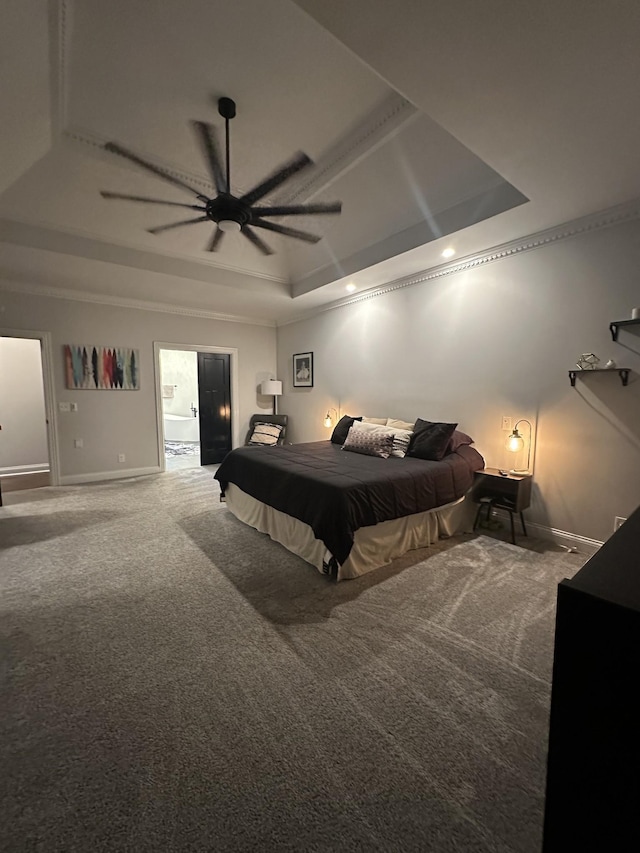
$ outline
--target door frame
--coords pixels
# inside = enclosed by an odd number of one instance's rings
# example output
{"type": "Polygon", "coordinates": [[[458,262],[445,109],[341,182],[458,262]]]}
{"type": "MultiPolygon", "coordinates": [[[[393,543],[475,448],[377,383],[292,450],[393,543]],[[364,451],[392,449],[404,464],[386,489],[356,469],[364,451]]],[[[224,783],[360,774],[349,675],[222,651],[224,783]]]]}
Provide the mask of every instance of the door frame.
{"type": "Polygon", "coordinates": [[[239,398],[238,383],[238,349],[230,347],[162,342],[154,341],[154,361],[156,396],[157,431],[158,439],[158,459],[161,472],[166,472],[166,462],[164,448],[164,428],[161,380],[160,351],[164,349],[172,350],[228,354],[230,358],[230,383],[232,426],[232,447],[237,447],[240,443],[238,430],[239,426],[239,409],[238,402],[239,398]]]}
{"type": "Polygon", "coordinates": [[[40,345],[45,413],[49,462],[49,473],[50,485],[57,487],[60,483],[60,463],[56,411],[54,387],[53,355],[52,336],[51,332],[47,332],[31,330],[21,330],[0,328],[0,337],[7,337],[40,340],[40,345]]]}

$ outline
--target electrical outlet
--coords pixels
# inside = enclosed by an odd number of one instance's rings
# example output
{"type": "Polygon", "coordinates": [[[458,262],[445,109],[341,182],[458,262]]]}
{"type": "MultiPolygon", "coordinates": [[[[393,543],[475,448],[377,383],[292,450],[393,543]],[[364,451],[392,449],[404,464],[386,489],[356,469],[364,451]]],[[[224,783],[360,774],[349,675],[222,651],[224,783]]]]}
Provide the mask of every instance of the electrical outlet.
{"type": "Polygon", "coordinates": [[[614,532],[618,530],[627,519],[626,517],[615,517],[614,520],[614,532]]]}
{"type": "Polygon", "coordinates": [[[511,432],[512,428],[512,417],[502,416],[502,424],[501,428],[503,431],[507,431],[511,432]]]}
{"type": "Polygon", "coordinates": [[[120,453],[119,455],[118,453],[118,462],[120,463],[124,463],[126,460],[125,454],[124,453],[120,453]]]}
{"type": "Polygon", "coordinates": [[[74,448],[79,449],[83,448],[83,439],[81,438],[76,438],[74,441],[74,448]]]}
{"type": "Polygon", "coordinates": [[[70,403],[68,402],[59,402],[58,407],[60,412],[70,412],[70,403]]]}

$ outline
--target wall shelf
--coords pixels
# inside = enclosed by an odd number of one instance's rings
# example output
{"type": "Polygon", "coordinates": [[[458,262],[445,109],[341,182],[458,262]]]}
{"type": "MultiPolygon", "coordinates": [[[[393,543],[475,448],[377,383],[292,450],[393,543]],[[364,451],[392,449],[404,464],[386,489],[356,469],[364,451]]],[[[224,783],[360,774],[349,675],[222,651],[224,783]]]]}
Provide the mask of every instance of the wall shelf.
{"type": "Polygon", "coordinates": [[[583,377],[587,375],[599,373],[617,373],[620,377],[623,386],[627,386],[630,372],[631,372],[629,368],[597,368],[595,369],[578,369],[568,371],[569,376],[572,388],[574,387],[578,376],[583,377]]]}
{"type": "Polygon", "coordinates": [[[613,321],[609,324],[609,328],[612,336],[612,341],[617,341],[618,337],[619,327],[640,326],[640,319],[626,319],[628,320],[613,321]]]}

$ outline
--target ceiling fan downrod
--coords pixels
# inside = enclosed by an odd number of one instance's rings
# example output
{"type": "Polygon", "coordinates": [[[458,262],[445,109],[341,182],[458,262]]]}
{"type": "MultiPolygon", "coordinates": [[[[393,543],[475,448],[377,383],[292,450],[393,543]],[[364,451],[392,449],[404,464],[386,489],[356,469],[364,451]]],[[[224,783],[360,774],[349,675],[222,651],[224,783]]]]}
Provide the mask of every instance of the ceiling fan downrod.
{"type": "Polygon", "coordinates": [[[226,179],[227,193],[231,195],[230,170],[230,144],[229,121],[235,117],[236,113],[236,105],[234,101],[227,97],[221,97],[218,101],[218,112],[225,120],[226,154],[226,179]]]}

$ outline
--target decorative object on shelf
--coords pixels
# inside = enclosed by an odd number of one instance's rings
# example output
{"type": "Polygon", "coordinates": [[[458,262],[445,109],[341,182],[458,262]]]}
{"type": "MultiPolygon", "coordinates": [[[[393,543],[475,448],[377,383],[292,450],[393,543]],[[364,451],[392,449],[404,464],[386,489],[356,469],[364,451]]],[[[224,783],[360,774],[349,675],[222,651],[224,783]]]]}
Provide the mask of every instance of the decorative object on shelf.
{"type": "Polygon", "coordinates": [[[66,384],[66,389],[111,390],[139,390],[139,350],[123,347],[102,347],[90,345],[67,345],[63,346],[66,384]]]}
{"type": "Polygon", "coordinates": [[[324,425],[326,428],[330,428],[333,426],[334,422],[338,420],[338,414],[336,408],[330,407],[327,411],[324,421],[324,425]],[[331,413],[334,412],[334,416],[332,419],[331,413]]]}
{"type": "Polygon", "coordinates": [[[261,385],[261,394],[267,396],[273,396],[273,415],[277,414],[277,397],[282,395],[282,382],[277,380],[270,379],[262,382],[261,385]]]}
{"type": "Polygon", "coordinates": [[[600,362],[599,357],[593,353],[583,353],[578,360],[576,364],[577,367],[582,370],[596,370],[600,362]]]}
{"type": "Polygon", "coordinates": [[[620,377],[623,386],[627,386],[630,373],[631,372],[629,368],[616,367],[614,368],[598,368],[591,370],[572,370],[568,371],[571,384],[574,388],[577,376],[585,377],[588,375],[593,375],[600,372],[609,374],[615,372],[617,372],[620,377]]]}
{"type": "Polygon", "coordinates": [[[617,367],[617,365],[614,359],[610,359],[606,362],[605,367],[607,369],[613,369],[617,367]]]}
{"type": "Polygon", "coordinates": [[[640,307],[636,307],[632,309],[631,315],[631,319],[636,320],[640,320],[640,307]]]}
{"type": "Polygon", "coordinates": [[[313,387],[313,352],[293,354],[293,387],[313,387]]]}
{"type": "Polygon", "coordinates": [[[511,473],[516,474],[529,474],[531,449],[532,431],[531,423],[525,419],[519,419],[516,423],[511,434],[506,438],[505,446],[507,450],[516,454],[524,450],[526,443],[527,449],[527,462],[525,468],[515,468],[511,469],[511,473]],[[528,440],[526,441],[517,429],[520,424],[526,424],[528,427],[528,440]]]}

